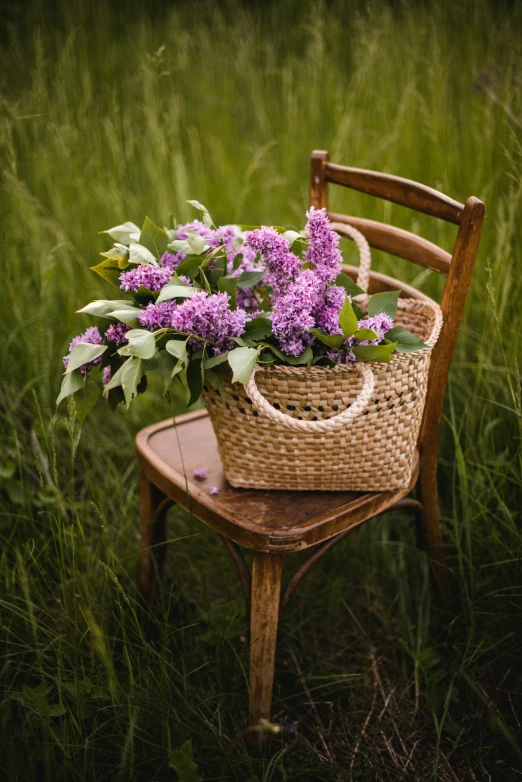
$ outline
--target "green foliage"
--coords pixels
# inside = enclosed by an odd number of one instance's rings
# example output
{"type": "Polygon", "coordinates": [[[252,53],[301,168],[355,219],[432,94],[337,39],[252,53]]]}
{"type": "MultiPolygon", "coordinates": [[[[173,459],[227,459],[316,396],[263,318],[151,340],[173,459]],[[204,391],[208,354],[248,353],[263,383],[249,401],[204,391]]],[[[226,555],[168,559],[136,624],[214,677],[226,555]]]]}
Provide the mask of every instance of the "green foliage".
{"type": "Polygon", "coordinates": [[[233,372],[232,382],[246,383],[250,377],[259,355],[259,349],[244,347],[240,347],[233,350],[228,353],[228,362],[233,372]]]}
{"type": "Polygon", "coordinates": [[[359,345],[352,348],[357,360],[365,362],[371,361],[380,362],[389,362],[396,347],[397,343],[391,342],[387,344],[371,345],[359,345]]]}
{"type": "Polygon", "coordinates": [[[150,251],[156,260],[159,260],[167,248],[168,241],[168,236],[165,231],[157,226],[147,217],[146,217],[140,233],[140,244],[150,251]]]}
{"type": "Polygon", "coordinates": [[[341,272],[335,280],[335,284],[340,286],[344,288],[347,294],[351,296],[356,296],[365,293],[363,289],[356,285],[356,284],[345,272],[341,272]]]}
{"type": "Polygon", "coordinates": [[[169,766],[175,770],[178,776],[179,782],[201,782],[202,779],[198,772],[197,766],[193,759],[193,750],[190,740],[184,743],[179,749],[172,750],[170,754],[169,766]]]}
{"type": "Polygon", "coordinates": [[[409,352],[429,347],[417,337],[406,329],[398,327],[394,327],[386,332],[386,339],[396,342],[396,348],[397,352],[409,352]]]}
{"type": "Polygon", "coordinates": [[[358,328],[358,321],[348,297],[346,297],[339,313],[339,325],[345,336],[347,338],[352,336],[358,328]]]}
{"type": "Polygon", "coordinates": [[[368,314],[370,317],[382,313],[389,315],[393,319],[395,319],[397,312],[397,303],[400,291],[385,291],[387,292],[378,293],[371,296],[368,301],[368,314]]]}

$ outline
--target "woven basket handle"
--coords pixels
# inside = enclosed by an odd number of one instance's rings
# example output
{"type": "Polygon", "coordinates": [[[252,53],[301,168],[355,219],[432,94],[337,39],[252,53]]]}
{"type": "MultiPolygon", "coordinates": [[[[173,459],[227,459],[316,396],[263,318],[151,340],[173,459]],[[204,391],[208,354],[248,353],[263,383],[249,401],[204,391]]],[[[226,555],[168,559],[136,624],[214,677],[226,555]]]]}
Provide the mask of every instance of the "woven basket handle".
{"type": "Polygon", "coordinates": [[[255,382],[255,373],[260,367],[256,366],[245,388],[246,392],[252,403],[253,407],[258,413],[271,421],[288,429],[308,433],[325,433],[343,428],[363,412],[372,396],[375,385],[375,378],[371,369],[363,364],[359,363],[354,365],[354,370],[360,373],[363,379],[363,385],[355,401],[349,407],[339,414],[331,418],[314,421],[307,421],[292,417],[274,408],[259,391],[255,382]]]}
{"type": "Polygon", "coordinates": [[[368,290],[370,270],[371,266],[371,253],[369,244],[366,238],[359,230],[348,224],[335,222],[331,222],[330,227],[339,234],[347,236],[353,239],[359,251],[360,257],[360,264],[356,284],[365,291],[368,290]]]}

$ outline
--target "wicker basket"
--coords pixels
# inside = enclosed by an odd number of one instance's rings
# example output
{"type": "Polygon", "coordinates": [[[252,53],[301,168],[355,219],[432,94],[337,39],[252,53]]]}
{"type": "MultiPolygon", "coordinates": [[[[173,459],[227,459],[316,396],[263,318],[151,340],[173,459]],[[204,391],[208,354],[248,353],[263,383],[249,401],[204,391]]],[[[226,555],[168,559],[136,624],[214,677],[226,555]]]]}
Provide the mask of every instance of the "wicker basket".
{"type": "MultiPolygon", "coordinates": [[[[424,349],[415,352],[393,354],[390,363],[371,362],[333,367],[293,367],[284,365],[267,368],[257,367],[246,387],[225,381],[226,408],[217,392],[206,386],[203,395],[216,435],[226,478],[235,487],[288,490],[379,491],[404,488],[408,485],[424,407],[431,350],[424,349]]],[[[409,329],[430,346],[435,345],[443,322],[440,307],[430,300],[399,299],[395,325],[409,329]]],[[[369,249],[363,236],[353,229],[354,237],[361,251],[361,269],[357,283],[366,289],[369,272],[369,249]]]]}

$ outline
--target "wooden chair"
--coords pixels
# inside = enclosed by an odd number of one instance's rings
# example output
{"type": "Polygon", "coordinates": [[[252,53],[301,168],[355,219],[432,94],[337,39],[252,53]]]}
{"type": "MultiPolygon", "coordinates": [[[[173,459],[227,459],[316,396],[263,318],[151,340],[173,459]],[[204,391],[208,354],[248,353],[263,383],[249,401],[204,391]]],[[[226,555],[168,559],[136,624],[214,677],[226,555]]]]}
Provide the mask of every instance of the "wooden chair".
{"type": "MultiPolygon", "coordinates": [[[[378,514],[395,509],[412,509],[422,522],[426,547],[445,599],[448,595],[445,559],[440,526],[437,487],[437,453],[439,426],[446,383],[481,234],[485,210],[483,202],[471,196],[464,205],[422,184],[383,173],[331,164],[326,152],[314,151],[311,160],[310,205],[328,208],[328,184],[337,184],[393,202],[456,224],[458,229],[452,254],[416,235],[372,220],[328,213],[340,235],[344,225],[354,226],[364,234],[372,246],[447,276],[441,303],[445,324],[432,354],[428,391],[414,472],[409,486],[405,490],[374,493],[262,491],[231,488],[223,475],[214,434],[206,411],[195,412],[145,428],[137,435],[137,457],[141,472],[141,556],[140,583],[145,595],[150,594],[165,554],[165,512],[172,503],[178,503],[206,525],[217,531],[226,545],[239,574],[250,619],[250,707],[252,724],[270,716],[278,624],[294,590],[313,565],[350,531],[378,514]],[[281,590],[283,555],[314,546],[313,550],[281,590]],[[253,567],[250,575],[240,547],[253,550],[253,567]],[[203,482],[194,479],[193,470],[204,465],[209,477],[203,482]],[[421,500],[405,497],[418,482],[421,500]],[[215,485],[220,492],[213,497],[208,490],[215,485]]],[[[402,297],[428,298],[413,288],[372,270],[369,293],[400,288],[402,297]]],[[[345,271],[355,279],[358,269],[346,266],[345,271]]]]}

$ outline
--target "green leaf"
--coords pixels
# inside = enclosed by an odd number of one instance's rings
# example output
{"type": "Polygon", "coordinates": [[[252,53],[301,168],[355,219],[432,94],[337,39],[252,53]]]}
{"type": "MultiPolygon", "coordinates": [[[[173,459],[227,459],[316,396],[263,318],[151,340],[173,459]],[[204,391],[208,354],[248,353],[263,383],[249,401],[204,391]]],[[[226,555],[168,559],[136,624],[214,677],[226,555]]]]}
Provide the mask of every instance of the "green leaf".
{"type": "Polygon", "coordinates": [[[119,278],[121,270],[116,259],[106,259],[98,264],[89,268],[111,284],[118,285],[119,283],[119,278]]]}
{"type": "Polygon", "coordinates": [[[362,320],[365,316],[360,307],[353,301],[352,302],[352,308],[358,320],[362,320]]]}
{"type": "Polygon", "coordinates": [[[363,289],[356,285],[356,284],[351,278],[351,277],[343,272],[341,272],[335,280],[335,284],[344,288],[347,294],[351,296],[355,296],[366,293],[363,289]]]}
{"type": "Polygon", "coordinates": [[[187,740],[181,747],[171,751],[169,762],[169,767],[173,769],[177,774],[179,782],[202,782],[202,779],[198,772],[197,766],[193,759],[193,752],[191,742],[187,740]]]}
{"type": "Polygon", "coordinates": [[[224,352],[215,356],[205,359],[204,364],[204,370],[210,369],[216,366],[226,362],[228,359],[228,352],[224,352]]]}
{"type": "Polygon", "coordinates": [[[204,373],[203,358],[192,358],[187,368],[187,381],[190,391],[189,406],[195,403],[201,395],[204,379],[204,373]]]}
{"type": "Polygon", "coordinates": [[[179,275],[183,275],[188,277],[192,279],[196,276],[204,259],[198,256],[190,257],[186,259],[180,263],[176,270],[179,275]]]}
{"type": "Polygon", "coordinates": [[[139,241],[141,245],[149,250],[155,258],[160,259],[163,254],[167,249],[168,239],[167,233],[161,228],[157,227],[147,216],[142,227],[139,241]]]}
{"type": "Polygon", "coordinates": [[[239,276],[237,286],[239,289],[252,288],[264,277],[265,271],[246,271],[239,276]]]}
{"type": "Polygon", "coordinates": [[[126,246],[121,244],[117,244],[112,248],[109,251],[100,253],[101,256],[108,259],[117,261],[119,269],[127,268],[125,267],[128,266],[129,250],[126,246]]]}
{"type": "Polygon", "coordinates": [[[87,377],[81,388],[76,392],[74,397],[75,405],[75,415],[81,424],[103,394],[99,384],[91,378],[87,377]]]}
{"type": "Polygon", "coordinates": [[[96,345],[84,342],[80,342],[75,345],[69,355],[69,359],[66,374],[69,374],[85,364],[94,360],[100,356],[107,350],[107,346],[101,345],[96,345]]]}
{"type": "Polygon", "coordinates": [[[80,314],[87,314],[99,317],[106,317],[118,307],[125,308],[131,308],[127,300],[95,300],[76,312],[80,314]]]}
{"type": "Polygon", "coordinates": [[[218,291],[226,293],[230,296],[230,309],[235,310],[237,306],[236,302],[236,298],[238,285],[238,277],[220,277],[218,280],[218,291]]]}
{"type": "Polygon", "coordinates": [[[370,317],[382,313],[389,315],[393,319],[395,319],[397,312],[397,301],[401,291],[386,291],[384,292],[375,294],[371,296],[368,302],[368,314],[370,317]]]}
{"type": "Polygon", "coordinates": [[[134,301],[139,305],[146,306],[150,303],[154,303],[159,293],[155,292],[143,285],[140,285],[137,291],[133,292],[134,301]]]}
{"type": "Polygon", "coordinates": [[[127,245],[132,241],[139,241],[139,237],[140,231],[139,227],[130,221],[127,221],[122,224],[101,232],[99,233],[106,233],[117,242],[127,245]]]}
{"type": "Polygon", "coordinates": [[[132,355],[125,363],[122,368],[121,383],[124,393],[127,406],[128,408],[132,400],[138,393],[138,384],[140,383],[142,376],[142,362],[141,358],[132,355]]]}
{"type": "Polygon", "coordinates": [[[192,230],[187,230],[187,242],[192,253],[196,255],[201,255],[207,245],[205,238],[196,232],[192,230]]]}
{"type": "Polygon", "coordinates": [[[157,301],[160,302],[171,300],[177,298],[190,298],[195,295],[198,289],[177,283],[170,283],[160,290],[160,292],[157,301]]]}
{"type": "Polygon", "coordinates": [[[209,386],[219,392],[222,403],[226,408],[226,399],[223,378],[220,371],[217,369],[205,369],[205,381],[209,386]]]}
{"type": "Polygon", "coordinates": [[[356,360],[366,362],[370,361],[383,362],[389,362],[397,344],[393,342],[392,343],[373,346],[354,346],[352,349],[356,357],[356,360]]]}
{"type": "Polygon", "coordinates": [[[83,377],[79,369],[64,376],[59,394],[56,401],[56,406],[58,407],[61,401],[68,396],[74,393],[83,387],[83,377]]]}
{"type": "Polygon", "coordinates": [[[142,311],[142,310],[129,306],[122,309],[117,309],[111,312],[110,312],[109,316],[120,321],[133,328],[139,327],[139,323],[138,316],[142,311]]]}
{"type": "Polygon", "coordinates": [[[377,339],[378,335],[374,330],[367,328],[360,328],[355,332],[353,336],[358,340],[373,340],[377,339]]]}
{"type": "Polygon", "coordinates": [[[187,345],[186,339],[185,341],[178,340],[169,340],[165,346],[167,352],[176,358],[180,361],[185,364],[188,362],[187,345]]]}
{"type": "Polygon", "coordinates": [[[339,313],[339,324],[344,334],[347,338],[353,335],[358,328],[358,322],[350,301],[348,297],[346,297],[339,313]]]}
{"type": "Polygon", "coordinates": [[[152,358],[156,350],[156,346],[154,333],[144,329],[135,328],[128,331],[125,335],[129,343],[125,345],[117,352],[121,355],[126,356],[136,356],[139,358],[147,360],[152,358]]]}
{"type": "Polygon", "coordinates": [[[232,271],[237,271],[243,260],[243,254],[242,252],[238,252],[234,257],[232,269],[232,271]]]}
{"type": "Polygon", "coordinates": [[[105,392],[111,391],[121,386],[122,382],[122,377],[123,371],[126,362],[121,365],[117,371],[112,373],[111,378],[109,382],[105,387],[105,392]]]}
{"type": "Polygon", "coordinates": [[[272,335],[272,320],[262,316],[257,316],[246,323],[245,328],[245,333],[249,340],[253,340],[254,341],[268,337],[272,335]]]}
{"type": "Polygon", "coordinates": [[[396,350],[398,352],[410,352],[430,347],[409,331],[403,328],[395,327],[386,332],[385,338],[397,343],[396,350]]]}
{"type": "Polygon", "coordinates": [[[174,253],[184,253],[186,254],[190,253],[190,247],[187,240],[182,240],[174,239],[168,244],[167,249],[174,253]]]}
{"type": "Polygon", "coordinates": [[[239,382],[245,384],[248,382],[256,363],[260,350],[248,347],[239,347],[229,352],[228,357],[228,362],[233,372],[232,383],[239,382]]]}
{"type": "Polygon", "coordinates": [[[309,331],[315,336],[322,342],[328,346],[335,349],[339,350],[343,344],[345,340],[344,334],[335,334],[329,335],[317,328],[314,328],[309,331]]]}
{"type": "Polygon", "coordinates": [[[151,265],[158,266],[156,259],[150,250],[146,247],[137,243],[131,243],[130,248],[129,263],[141,265],[151,265]]]}
{"type": "Polygon", "coordinates": [[[198,275],[200,281],[203,289],[207,291],[210,295],[211,291],[211,288],[208,280],[203,270],[204,269],[200,267],[198,275]]]}
{"type": "Polygon", "coordinates": [[[194,207],[203,213],[203,221],[206,226],[213,229],[214,225],[213,221],[206,207],[196,200],[188,200],[187,203],[194,207]]]}
{"type": "Polygon", "coordinates": [[[294,365],[306,365],[311,366],[313,359],[313,352],[310,346],[306,346],[303,352],[298,356],[285,356],[285,360],[287,364],[294,365]]]}

